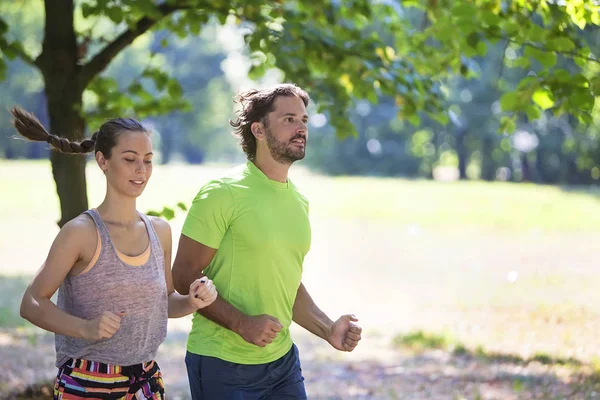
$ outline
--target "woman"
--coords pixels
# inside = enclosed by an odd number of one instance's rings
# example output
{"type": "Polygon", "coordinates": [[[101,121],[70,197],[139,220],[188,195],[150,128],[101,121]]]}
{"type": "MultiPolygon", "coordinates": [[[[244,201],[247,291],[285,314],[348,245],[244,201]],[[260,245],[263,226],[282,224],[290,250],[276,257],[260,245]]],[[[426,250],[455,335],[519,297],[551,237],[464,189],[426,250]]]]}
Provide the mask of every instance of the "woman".
{"type": "Polygon", "coordinates": [[[147,130],[136,120],[124,118],[112,119],[103,124],[93,136],[78,143],[48,133],[33,115],[18,108],[13,108],[14,126],[22,136],[35,141],[45,141],[62,152],[81,154],[94,151],[97,163],[106,176],[107,188],[104,201],[95,209],[88,210],[64,225],[56,237],[45,262],[25,292],[21,306],[21,316],[37,326],[55,333],[58,373],[54,390],[54,399],[110,398],[137,399],[164,399],[164,389],[160,369],[154,359],[157,349],[166,337],[167,319],[180,317],[211,304],[218,295],[211,281],[205,278],[192,282],[188,296],[184,296],[174,291],[170,266],[172,241],[170,225],[160,218],[149,218],[136,210],[136,199],[143,191],[152,173],[152,144],[147,130]],[[58,288],[57,304],[52,303],[51,298],[58,288]]]}

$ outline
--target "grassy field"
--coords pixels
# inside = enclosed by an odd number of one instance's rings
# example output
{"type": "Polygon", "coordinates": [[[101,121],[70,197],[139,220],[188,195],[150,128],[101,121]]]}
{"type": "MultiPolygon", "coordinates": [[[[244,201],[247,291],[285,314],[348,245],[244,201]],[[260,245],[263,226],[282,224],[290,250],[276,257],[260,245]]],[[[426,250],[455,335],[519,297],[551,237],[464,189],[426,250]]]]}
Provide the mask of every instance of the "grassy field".
{"type": "MultiPolygon", "coordinates": [[[[416,180],[318,176],[296,166],[290,175],[310,200],[313,244],[305,263],[304,282],[319,305],[332,317],[347,312],[355,312],[366,330],[361,350],[351,358],[387,357],[385,351],[376,351],[379,343],[393,343],[411,332],[431,332],[473,349],[514,354],[524,360],[545,355],[596,363],[600,348],[596,333],[600,331],[600,279],[595,245],[600,238],[600,199],[598,190],[503,183],[459,182],[440,183],[416,180]]],[[[5,277],[0,283],[0,325],[8,328],[23,325],[16,310],[26,281],[39,267],[57,231],[58,203],[48,162],[0,162],[0,273],[5,277]]],[[[173,205],[180,201],[189,204],[202,184],[223,171],[227,166],[194,166],[156,166],[155,173],[139,203],[141,212],[173,205]]],[[[102,176],[93,164],[88,165],[88,189],[91,207],[101,202],[105,187],[102,176]]],[[[184,216],[181,212],[172,222],[175,248],[184,216]]],[[[186,331],[189,321],[185,320],[174,327],[186,331]]]]}

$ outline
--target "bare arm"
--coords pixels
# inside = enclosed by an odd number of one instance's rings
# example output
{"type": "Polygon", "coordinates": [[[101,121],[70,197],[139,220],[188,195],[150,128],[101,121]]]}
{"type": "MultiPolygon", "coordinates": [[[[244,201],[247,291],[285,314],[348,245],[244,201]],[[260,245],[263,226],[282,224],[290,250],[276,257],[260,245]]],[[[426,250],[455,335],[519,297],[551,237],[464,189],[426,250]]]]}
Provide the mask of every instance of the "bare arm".
{"type": "MultiPolygon", "coordinates": [[[[181,235],[178,249],[173,267],[173,279],[175,289],[180,293],[187,294],[191,283],[196,280],[205,276],[203,271],[210,263],[216,254],[217,250],[204,245],[184,235],[181,235]]],[[[224,300],[221,296],[217,296],[217,299],[209,306],[197,311],[201,314],[212,321],[224,327],[237,333],[242,320],[246,315],[224,300]]]]}
{"type": "Polygon", "coordinates": [[[165,221],[159,218],[152,218],[152,223],[159,237],[163,250],[165,265],[165,276],[168,298],[168,318],[179,318],[192,313],[198,309],[205,307],[215,300],[217,293],[211,281],[207,278],[202,280],[194,280],[187,287],[188,293],[191,286],[192,298],[190,298],[190,294],[183,295],[177,292],[174,288],[171,267],[172,243],[172,235],[170,225],[165,221]]]}
{"type": "MultiPolygon", "coordinates": [[[[197,310],[200,314],[212,321],[238,334],[248,342],[263,347],[272,342],[281,328],[279,321],[274,317],[266,315],[254,316],[248,316],[226,301],[221,296],[217,296],[216,300],[207,307],[197,310]]],[[[187,293],[190,284],[196,280],[205,276],[203,271],[212,261],[217,251],[184,235],[181,235],[178,249],[173,268],[173,279],[175,289],[181,293],[187,293]]]]}
{"type": "Polygon", "coordinates": [[[355,323],[357,320],[355,316],[350,314],[341,316],[338,320],[334,322],[315,304],[303,283],[301,283],[298,289],[293,308],[293,321],[317,336],[327,341],[335,348],[342,351],[352,351],[361,339],[362,328],[355,323]]]}
{"type": "Polygon", "coordinates": [[[301,283],[297,292],[293,308],[293,321],[315,335],[323,339],[328,340],[333,322],[314,302],[303,283],[301,283]]]}
{"type": "Polygon", "coordinates": [[[107,311],[93,320],[86,320],[71,315],[62,310],[50,300],[68,274],[76,263],[81,260],[83,248],[95,248],[96,238],[95,229],[92,221],[87,221],[82,217],[78,217],[66,224],[58,234],[50,250],[46,260],[26,290],[23,297],[20,310],[21,316],[40,328],[63,335],[94,340],[111,337],[120,328],[120,315],[107,311]],[[92,227],[91,235],[89,223],[92,227]]]}

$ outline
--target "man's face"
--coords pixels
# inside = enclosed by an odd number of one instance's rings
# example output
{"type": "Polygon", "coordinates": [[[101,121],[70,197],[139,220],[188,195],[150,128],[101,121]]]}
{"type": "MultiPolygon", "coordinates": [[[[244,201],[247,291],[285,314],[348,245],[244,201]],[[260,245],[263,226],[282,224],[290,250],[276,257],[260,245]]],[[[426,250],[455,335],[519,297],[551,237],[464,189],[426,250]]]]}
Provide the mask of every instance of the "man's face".
{"type": "Polygon", "coordinates": [[[274,160],[283,164],[290,164],[305,157],[305,152],[308,133],[307,124],[308,118],[306,108],[302,99],[298,97],[279,96],[274,102],[274,110],[266,116],[266,121],[264,121],[265,135],[267,146],[274,160]]]}

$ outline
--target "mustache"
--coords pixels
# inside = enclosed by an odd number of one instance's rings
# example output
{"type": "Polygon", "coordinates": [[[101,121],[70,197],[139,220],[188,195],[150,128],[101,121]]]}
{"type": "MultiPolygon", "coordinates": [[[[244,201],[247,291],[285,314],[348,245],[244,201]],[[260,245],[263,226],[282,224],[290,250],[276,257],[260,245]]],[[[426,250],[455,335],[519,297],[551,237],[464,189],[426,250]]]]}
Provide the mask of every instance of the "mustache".
{"type": "Polygon", "coordinates": [[[290,142],[291,142],[297,139],[301,139],[305,141],[306,143],[307,139],[306,136],[301,134],[297,134],[293,136],[290,140],[290,142]]]}

